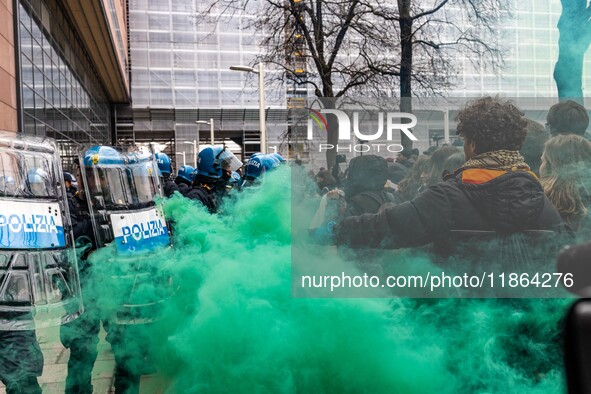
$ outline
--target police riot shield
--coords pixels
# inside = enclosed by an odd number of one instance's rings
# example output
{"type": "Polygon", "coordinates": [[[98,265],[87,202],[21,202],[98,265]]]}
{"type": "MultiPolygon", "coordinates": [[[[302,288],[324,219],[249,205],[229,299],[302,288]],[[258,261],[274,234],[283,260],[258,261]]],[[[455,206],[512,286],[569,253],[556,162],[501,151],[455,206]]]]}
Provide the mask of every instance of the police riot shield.
{"type": "Polygon", "coordinates": [[[162,257],[157,255],[168,253],[171,245],[169,230],[163,213],[162,202],[157,201],[162,195],[156,160],[152,149],[148,152],[142,152],[133,147],[121,148],[94,146],[83,152],[81,159],[81,171],[98,248],[114,243],[117,254],[117,263],[126,265],[122,270],[110,272],[113,288],[118,290],[125,289],[119,306],[110,319],[118,324],[143,324],[156,319],[161,305],[172,291],[170,278],[163,274],[154,271],[154,265],[149,263],[162,257]],[[152,292],[150,300],[137,289],[156,288],[163,291],[152,292]]]}
{"type": "Polygon", "coordinates": [[[62,181],[62,169],[55,140],[47,138],[26,137],[20,134],[0,133],[0,330],[29,330],[41,327],[64,324],[77,318],[83,311],[78,269],[71,228],[66,191],[62,181]]]}

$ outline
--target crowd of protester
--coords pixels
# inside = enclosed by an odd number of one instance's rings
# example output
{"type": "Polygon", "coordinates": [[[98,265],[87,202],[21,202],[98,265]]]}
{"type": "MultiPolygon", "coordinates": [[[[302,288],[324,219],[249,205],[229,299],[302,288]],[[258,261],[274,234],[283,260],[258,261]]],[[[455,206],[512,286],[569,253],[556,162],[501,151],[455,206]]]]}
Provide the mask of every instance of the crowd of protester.
{"type": "MultiPolygon", "coordinates": [[[[501,171],[504,178],[522,174],[527,178],[524,186],[511,181],[498,188],[498,194],[509,193],[512,187],[517,199],[534,190],[543,191],[550,206],[542,208],[558,214],[565,231],[583,238],[590,232],[589,209],[591,202],[591,143],[586,132],[590,119],[584,107],[575,101],[560,102],[549,109],[546,126],[528,118],[512,103],[496,98],[487,97],[475,101],[458,113],[457,143],[428,148],[421,156],[418,149],[405,149],[394,158],[365,154],[352,159],[342,179],[333,176],[336,171],[323,168],[308,173],[317,186],[316,192],[321,196],[338,190],[345,203],[354,205],[355,209],[343,209],[336,222],[351,223],[344,217],[367,213],[377,213],[385,202],[393,202],[390,212],[400,211],[403,207],[411,207],[419,217],[424,213],[416,205],[433,194],[436,201],[445,201],[445,185],[456,184],[459,188],[458,194],[466,195],[466,170],[501,171]],[[359,195],[361,189],[367,194],[361,203],[359,195]],[[410,201],[412,205],[401,205],[410,201]]],[[[487,216],[488,228],[496,231],[493,217],[476,207],[477,214],[487,216]]],[[[452,210],[456,216],[462,211],[446,204],[436,216],[440,216],[447,210],[452,210]]],[[[486,186],[493,182],[497,174],[489,175],[487,179],[474,181],[486,186]]],[[[536,227],[524,222],[512,230],[525,230],[536,227]]],[[[356,228],[368,234],[366,226],[356,221],[356,228]]],[[[430,224],[417,219],[416,227],[430,224]]],[[[474,201],[469,199],[461,203],[474,206],[474,201]]],[[[371,243],[379,242],[383,237],[374,237],[371,243]]],[[[396,229],[388,228],[390,239],[396,229]]],[[[439,231],[450,230],[449,226],[442,226],[439,231]]],[[[561,226],[551,226],[554,231],[561,226]]]]}

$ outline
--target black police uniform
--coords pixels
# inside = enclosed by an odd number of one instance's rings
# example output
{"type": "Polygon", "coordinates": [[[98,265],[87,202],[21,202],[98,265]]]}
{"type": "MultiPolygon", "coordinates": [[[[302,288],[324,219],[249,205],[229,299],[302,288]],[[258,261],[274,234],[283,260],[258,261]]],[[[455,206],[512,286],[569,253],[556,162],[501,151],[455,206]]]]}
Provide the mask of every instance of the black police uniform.
{"type": "Polygon", "coordinates": [[[93,285],[92,270],[87,260],[89,253],[97,248],[87,202],[84,198],[80,198],[78,194],[69,200],[71,218],[77,251],[82,251],[79,261],[80,280],[85,306],[85,312],[81,317],[61,327],[60,337],[63,345],[70,350],[70,358],[68,364],[68,375],[66,381],[66,393],[93,393],[92,372],[98,353],[97,348],[101,319],[107,334],[107,340],[110,344],[115,357],[115,369],[114,384],[116,393],[126,393],[130,394],[139,392],[139,387],[141,375],[130,367],[135,362],[127,349],[129,343],[135,340],[137,335],[132,331],[128,332],[126,328],[110,322],[102,315],[98,306],[100,301],[94,298],[97,293],[93,291],[84,291],[93,285]]]}
{"type": "Polygon", "coordinates": [[[68,371],[65,393],[93,393],[92,378],[92,371],[98,354],[97,347],[99,340],[98,336],[100,329],[100,314],[96,306],[96,300],[91,299],[89,292],[84,291],[91,281],[91,271],[87,259],[90,252],[96,249],[96,244],[88,207],[86,200],[78,193],[69,199],[70,214],[77,251],[80,276],[80,282],[84,299],[85,311],[79,318],[67,324],[61,326],[60,337],[63,346],[70,349],[70,357],[68,363],[68,371]]]}
{"type": "MultiPolygon", "coordinates": [[[[44,362],[43,355],[37,341],[36,335],[34,330],[25,330],[21,331],[0,331],[0,379],[6,387],[7,394],[18,394],[41,393],[41,389],[38,382],[37,377],[42,374],[44,362]]],[[[19,316],[31,320],[30,316],[19,316]]],[[[20,317],[13,316],[14,320],[20,317]]]]}
{"type": "Polygon", "coordinates": [[[161,178],[163,186],[163,191],[165,196],[167,197],[171,197],[174,193],[175,191],[179,191],[179,187],[170,176],[166,176],[161,178]]]}
{"type": "Polygon", "coordinates": [[[227,194],[226,189],[226,180],[222,179],[215,179],[204,177],[198,175],[195,180],[194,185],[183,195],[190,199],[200,201],[203,205],[207,207],[210,213],[216,213],[220,207],[223,197],[227,194]]]}

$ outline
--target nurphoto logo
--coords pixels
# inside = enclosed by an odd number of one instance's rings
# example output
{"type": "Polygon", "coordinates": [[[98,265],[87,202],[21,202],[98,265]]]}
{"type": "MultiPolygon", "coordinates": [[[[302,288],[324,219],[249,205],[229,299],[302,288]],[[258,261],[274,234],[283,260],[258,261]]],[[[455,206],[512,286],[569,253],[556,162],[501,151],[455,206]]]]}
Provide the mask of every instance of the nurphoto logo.
{"type": "Polygon", "coordinates": [[[415,115],[409,113],[395,112],[379,112],[377,119],[377,130],[372,134],[365,134],[360,131],[360,119],[359,112],[352,112],[352,122],[350,116],[346,112],[335,109],[317,109],[307,108],[308,112],[307,131],[307,139],[312,141],[314,133],[314,123],[322,131],[326,133],[328,130],[328,123],[325,115],[332,115],[336,117],[338,130],[338,135],[339,145],[323,143],[319,144],[319,152],[335,149],[339,152],[344,151],[353,152],[367,152],[374,149],[379,152],[384,150],[395,153],[403,150],[402,144],[393,143],[374,143],[368,144],[367,142],[379,140],[383,137],[385,122],[386,141],[393,141],[394,130],[397,132],[402,131],[411,141],[418,141],[415,135],[409,130],[417,125],[417,119],[415,115]],[[355,137],[360,143],[356,144],[341,144],[341,141],[350,141],[352,136],[351,129],[355,137]],[[404,118],[410,120],[410,122],[403,122],[404,118]]]}

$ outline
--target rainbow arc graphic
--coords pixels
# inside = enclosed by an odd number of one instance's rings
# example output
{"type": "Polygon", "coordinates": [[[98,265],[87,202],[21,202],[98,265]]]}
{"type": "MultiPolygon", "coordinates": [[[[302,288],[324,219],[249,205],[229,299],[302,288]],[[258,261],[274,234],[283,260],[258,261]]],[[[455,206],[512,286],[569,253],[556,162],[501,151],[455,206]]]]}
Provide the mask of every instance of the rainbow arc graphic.
{"type": "Polygon", "coordinates": [[[311,108],[306,108],[309,112],[308,114],[311,119],[314,120],[320,129],[324,128],[326,130],[328,129],[327,122],[324,116],[318,111],[311,108]]]}

